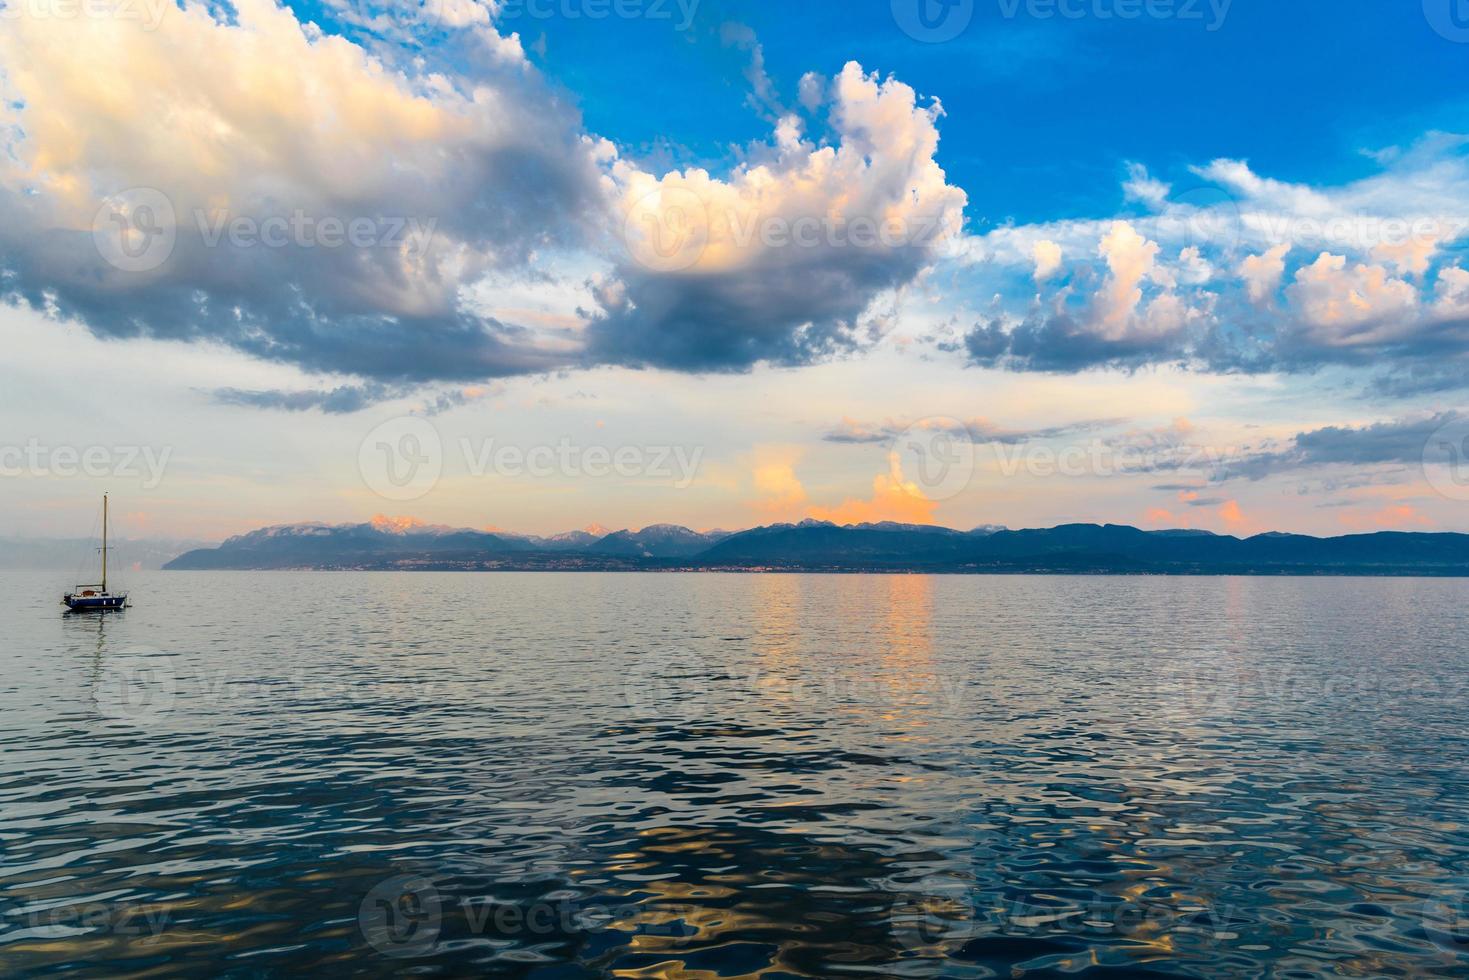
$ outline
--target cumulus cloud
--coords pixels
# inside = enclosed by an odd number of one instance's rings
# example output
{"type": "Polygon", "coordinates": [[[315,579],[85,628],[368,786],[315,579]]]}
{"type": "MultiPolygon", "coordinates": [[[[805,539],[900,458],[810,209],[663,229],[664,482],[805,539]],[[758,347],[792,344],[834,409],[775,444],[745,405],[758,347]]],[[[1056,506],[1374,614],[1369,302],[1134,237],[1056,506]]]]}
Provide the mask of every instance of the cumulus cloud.
{"type": "Polygon", "coordinates": [[[1358,263],[1349,267],[1345,256],[1321,253],[1313,263],[1298,270],[1293,284],[1285,289],[1290,304],[1310,333],[1310,338],[1318,345],[1331,347],[1371,344],[1399,335],[1412,321],[1418,305],[1417,291],[1409,282],[1392,276],[1384,266],[1358,263]]]}
{"type": "Polygon", "coordinates": [[[1002,303],[964,336],[962,346],[973,363],[1017,370],[1074,371],[1100,366],[1132,368],[1147,364],[1175,363],[1210,371],[1312,371],[1331,364],[1358,365],[1381,373],[1375,390],[1402,395],[1454,387],[1448,363],[1469,380],[1469,276],[1447,257],[1469,234],[1469,137],[1431,134],[1409,150],[1381,160],[1382,172],[1347,185],[1316,187],[1273,179],[1256,172],[1246,160],[1219,159],[1192,171],[1211,185],[1179,194],[1135,164],[1123,186],[1126,198],[1146,204],[1152,213],[1123,221],[1087,218],[995,229],[964,241],[965,261],[984,270],[981,287],[986,297],[1008,292],[991,281],[1009,275],[1066,283],[1022,309],[1002,303]],[[1074,261],[1069,269],[1038,262],[1039,250],[1068,257],[1096,254],[1101,264],[1074,261]]]}
{"type": "Polygon", "coordinates": [[[198,2],[166,9],[154,31],[126,18],[16,16],[0,36],[4,95],[14,117],[0,155],[0,256],[7,296],[82,322],[102,336],[208,340],[315,370],[386,380],[471,379],[542,370],[568,359],[555,345],[526,328],[478,317],[460,307],[460,290],[488,269],[521,266],[539,247],[580,241],[602,194],[595,146],[579,132],[579,123],[520,62],[489,69],[475,80],[393,66],[340,36],[326,35],[268,0],[239,0],[231,16],[198,2]],[[171,247],[129,254],[128,245],[170,240],[171,247]],[[93,232],[121,248],[123,263],[99,246],[93,232]]]}
{"type": "MultiPolygon", "coordinates": [[[[1079,298],[1070,284],[1036,306],[1017,324],[999,316],[976,325],[963,339],[972,363],[1027,370],[1068,371],[1099,365],[1132,366],[1150,361],[1184,356],[1188,330],[1203,320],[1206,312],[1178,291],[1180,272],[1159,263],[1160,245],[1141,234],[1131,222],[1118,220],[1108,226],[1093,249],[1107,269],[1101,283],[1091,295],[1079,298]]],[[[1182,250],[1179,255],[1190,265],[1183,270],[1190,279],[1208,274],[1198,253],[1182,250]]]]}
{"type": "Polygon", "coordinates": [[[830,83],[829,123],[834,141],[825,144],[803,134],[799,117],[781,117],[772,139],[725,180],[696,168],[656,175],[621,159],[610,170],[626,221],[628,253],[618,264],[614,280],[598,293],[602,304],[587,326],[590,356],[596,360],[697,371],[741,370],[759,362],[799,364],[864,347],[880,336],[884,324],[866,315],[878,295],[909,285],[961,230],[965,194],[948,183],[937,161],[939,104],[920,105],[912,88],[849,63],[830,83]]]}
{"type": "Polygon", "coordinates": [[[933,524],[938,503],[927,498],[916,484],[904,476],[898,456],[894,453],[890,457],[891,473],[878,475],[873,482],[873,493],[870,499],[849,498],[833,508],[812,507],[809,514],[812,519],[829,521],[841,525],[851,524],[891,522],[914,524],[933,524]]]}
{"type": "Polygon", "coordinates": [[[1032,253],[1035,265],[1034,272],[1034,278],[1037,283],[1041,283],[1051,278],[1062,268],[1063,260],[1063,252],[1060,246],[1053,242],[1043,239],[1034,245],[1032,253]]]}
{"type": "Polygon", "coordinates": [[[1292,248],[1288,242],[1273,247],[1260,255],[1251,255],[1244,258],[1237,269],[1238,275],[1245,285],[1250,302],[1259,305],[1268,303],[1279,288],[1285,271],[1285,258],[1292,248]]]}

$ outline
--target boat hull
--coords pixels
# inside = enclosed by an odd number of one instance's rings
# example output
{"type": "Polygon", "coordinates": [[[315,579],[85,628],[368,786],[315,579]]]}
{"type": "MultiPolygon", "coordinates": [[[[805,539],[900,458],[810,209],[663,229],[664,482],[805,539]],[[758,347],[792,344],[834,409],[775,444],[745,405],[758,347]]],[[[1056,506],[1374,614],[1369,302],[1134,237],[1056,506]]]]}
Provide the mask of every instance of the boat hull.
{"type": "Polygon", "coordinates": [[[64,596],[63,602],[71,611],[82,612],[122,610],[126,605],[127,595],[116,595],[103,594],[93,596],[71,595],[64,596]]]}

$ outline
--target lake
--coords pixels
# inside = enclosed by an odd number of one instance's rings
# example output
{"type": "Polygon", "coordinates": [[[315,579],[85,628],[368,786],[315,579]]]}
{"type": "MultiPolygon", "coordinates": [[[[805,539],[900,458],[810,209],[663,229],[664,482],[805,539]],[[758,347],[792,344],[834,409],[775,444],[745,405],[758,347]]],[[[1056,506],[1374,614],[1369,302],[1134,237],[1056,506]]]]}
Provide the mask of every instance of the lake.
{"type": "Polygon", "coordinates": [[[1469,580],[569,574],[132,573],[133,609],[110,617],[63,615],[55,575],[0,572],[0,621],[8,634],[0,698],[0,973],[252,977],[286,972],[556,977],[1465,976],[1469,961],[1469,580]]]}

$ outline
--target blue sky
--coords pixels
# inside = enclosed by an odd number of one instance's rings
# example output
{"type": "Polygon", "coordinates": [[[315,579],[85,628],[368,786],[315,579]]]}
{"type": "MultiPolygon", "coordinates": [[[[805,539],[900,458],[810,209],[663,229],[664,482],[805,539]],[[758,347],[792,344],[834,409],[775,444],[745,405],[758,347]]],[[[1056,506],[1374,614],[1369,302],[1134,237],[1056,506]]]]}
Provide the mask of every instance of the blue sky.
{"type": "Polygon", "coordinates": [[[807,70],[831,74],[853,58],[870,70],[895,74],[924,94],[940,98],[949,115],[939,160],[972,200],[970,220],[1034,222],[1083,214],[1114,215],[1121,204],[1118,185],[1125,162],[1143,161],[1166,179],[1185,177],[1187,165],[1223,156],[1243,158],[1283,180],[1335,184],[1364,176],[1374,168],[1362,152],[1410,142],[1428,130],[1463,126],[1466,50],[1440,40],[1423,17],[1403,15],[1402,6],[1377,2],[1231,3],[1217,31],[1213,11],[1201,4],[1198,20],[1100,20],[1004,16],[999,0],[978,4],[968,29],[949,43],[920,43],[899,30],[886,3],[706,3],[698,4],[692,28],[680,33],[675,19],[532,20],[524,37],[546,36],[546,49],[536,61],[575,95],[591,129],[634,149],[669,147],[673,164],[729,162],[729,146],[761,137],[768,126],[746,105],[745,54],[720,43],[720,27],[731,20],[750,26],[763,46],[768,72],[786,99],[793,101],[798,80],[807,70]]]}
{"type": "Polygon", "coordinates": [[[57,17],[46,4],[21,4],[0,41],[0,339],[11,353],[0,448],[1,533],[55,530],[106,482],[136,498],[135,530],[211,537],[291,520],[361,521],[383,511],[444,524],[551,532],[586,524],[732,526],[806,517],[1029,526],[1088,519],[1230,532],[1467,528],[1469,343],[1469,124],[1465,120],[1469,27],[1454,0],[1282,4],[1250,0],[906,0],[845,4],[643,0],[234,0],[135,0],[57,17]],[[482,465],[490,444],[530,450],[567,443],[580,450],[698,451],[699,473],[673,481],[645,471],[591,477],[579,465],[539,474],[482,465]],[[361,449],[386,431],[437,445],[439,478],[416,497],[382,491],[361,449]],[[170,462],[167,474],[67,473],[44,460],[128,452],[170,462]],[[967,480],[924,483],[921,454],[960,440],[967,480]],[[88,398],[52,398],[63,379],[88,398]]]}

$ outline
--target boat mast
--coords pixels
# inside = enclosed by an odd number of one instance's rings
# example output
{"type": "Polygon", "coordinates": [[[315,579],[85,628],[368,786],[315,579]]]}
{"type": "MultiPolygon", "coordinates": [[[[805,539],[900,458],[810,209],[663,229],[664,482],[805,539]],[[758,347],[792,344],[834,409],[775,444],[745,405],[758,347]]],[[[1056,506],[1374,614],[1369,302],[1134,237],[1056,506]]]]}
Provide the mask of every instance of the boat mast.
{"type": "Polygon", "coordinates": [[[102,546],[101,553],[102,557],[101,570],[101,590],[104,596],[107,592],[107,564],[108,542],[108,495],[104,492],[104,510],[102,526],[102,546]]]}

